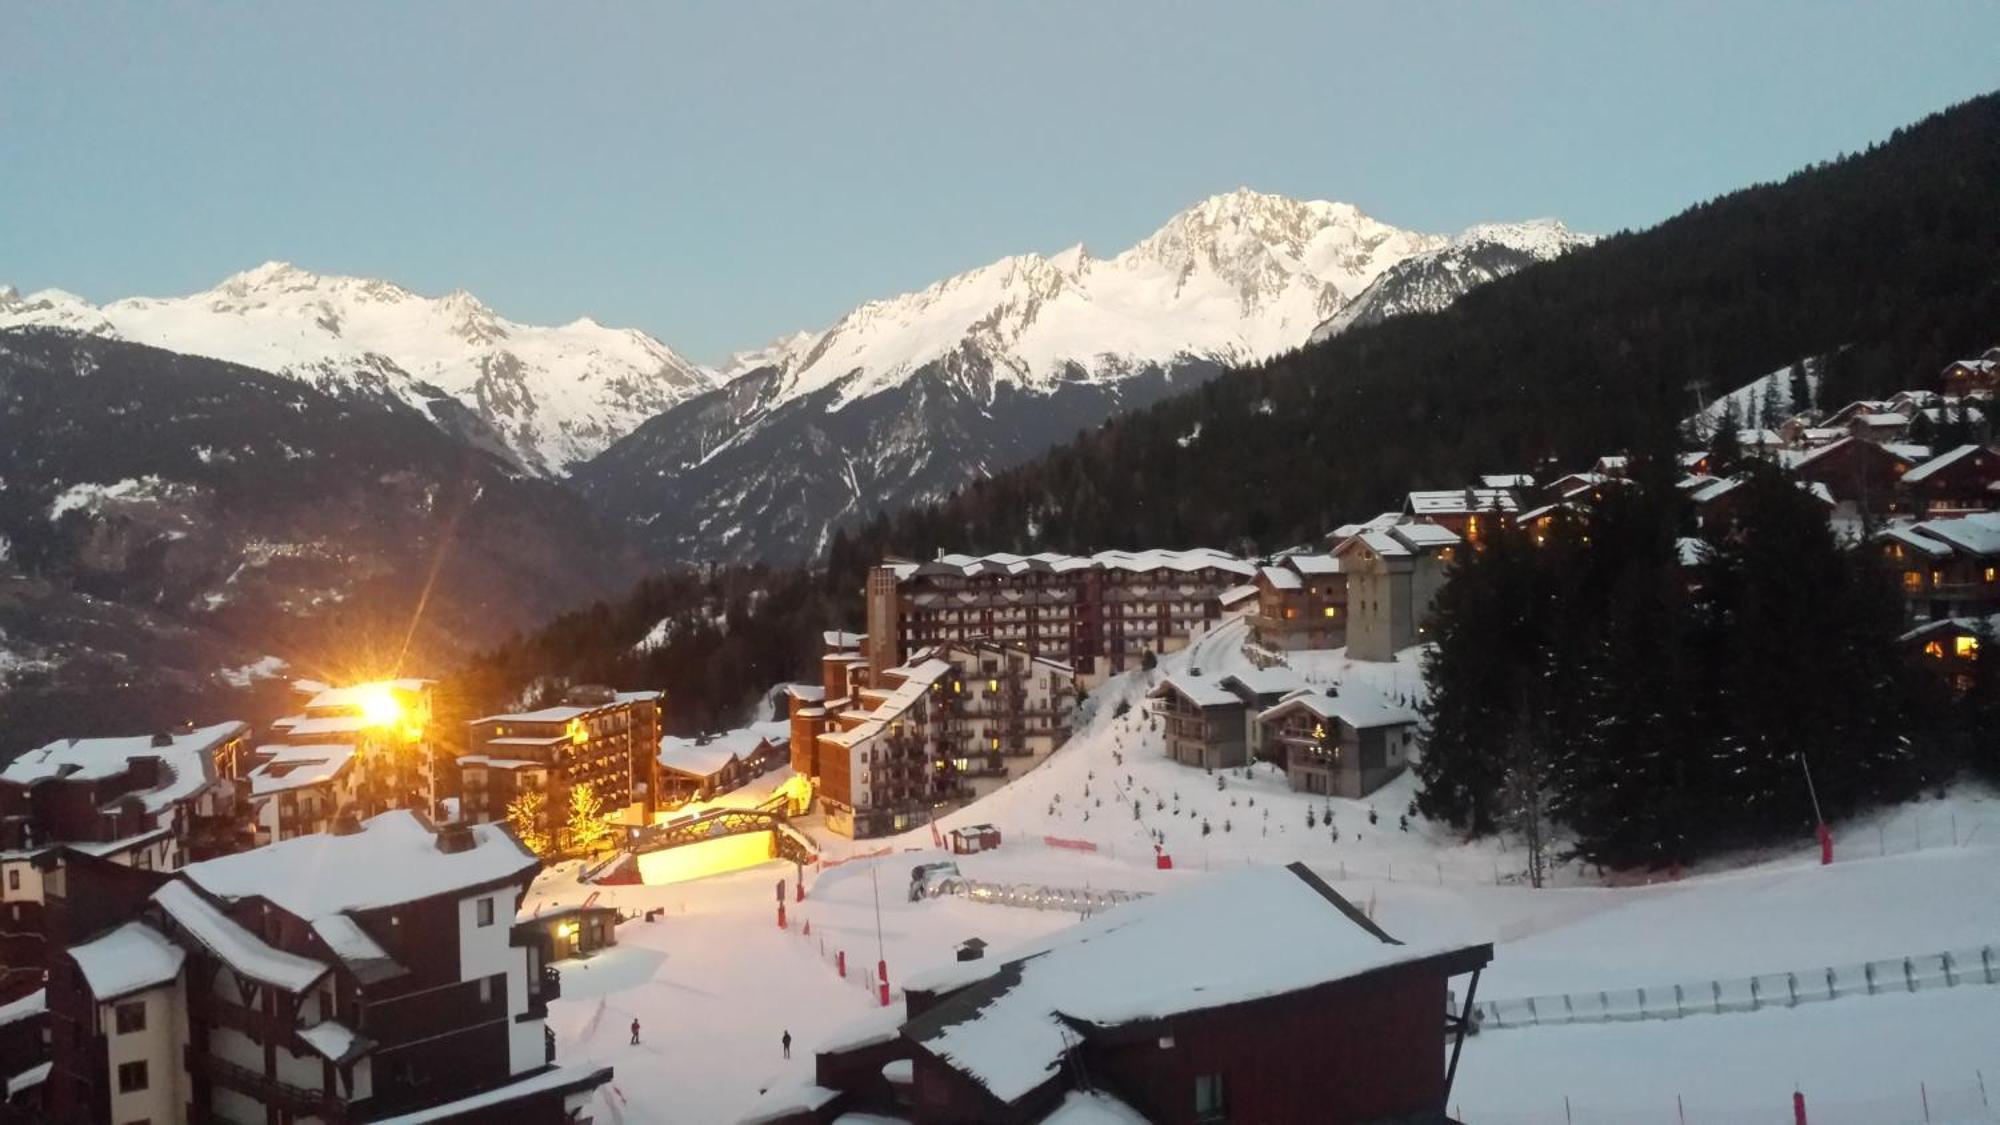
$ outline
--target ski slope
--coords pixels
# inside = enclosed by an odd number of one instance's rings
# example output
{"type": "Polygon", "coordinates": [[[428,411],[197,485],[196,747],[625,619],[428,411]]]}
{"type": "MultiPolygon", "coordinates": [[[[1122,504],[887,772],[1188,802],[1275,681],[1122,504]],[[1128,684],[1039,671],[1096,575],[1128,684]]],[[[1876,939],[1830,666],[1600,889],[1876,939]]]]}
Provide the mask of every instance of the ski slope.
{"type": "MultiPolygon", "coordinates": [[[[1608,888],[1591,872],[1565,869],[1556,888],[1533,890],[1520,881],[1521,855],[1500,840],[1466,844],[1429,822],[1396,825],[1412,791],[1404,778],[1367,801],[1331,801],[1340,841],[1324,830],[1325,799],[1291,795],[1275,773],[1213,775],[1167,762],[1140,706],[1148,677],[1134,672],[1101,688],[1071,741],[1025,778],[940,822],[998,824],[1007,840],[998,851],[957,859],[965,874],[981,880],[1160,892],[1245,865],[1305,859],[1400,938],[1494,940],[1497,955],[1480,983],[1481,998],[1523,997],[1785,971],[2000,943],[2000,822],[1993,795],[1972,789],[1837,829],[1841,860],[1819,868],[1812,842],[1719,864],[1680,881],[1608,888]],[[1163,833],[1174,870],[1155,867],[1152,831],[1163,833]],[[1096,844],[1095,853],[1044,844],[1044,837],[1096,844]]],[[[810,1081],[813,1047],[882,1012],[866,976],[885,959],[892,984],[952,960],[957,944],[975,935],[993,945],[989,957],[1074,921],[1067,915],[950,899],[906,900],[910,866],[941,856],[927,829],[888,841],[825,840],[829,860],[892,848],[879,858],[852,858],[808,877],[808,901],[787,903],[789,929],[776,927],[775,880],[795,877],[788,863],[668,887],[578,887],[573,864],[545,874],[523,910],[596,892],[628,911],[662,908],[663,918],[620,926],[620,949],[563,968],[564,992],[549,1014],[563,1060],[615,1066],[615,1093],[606,1093],[607,1116],[628,1122],[732,1121],[752,1110],[760,1090],[810,1081]],[[629,1022],[640,1018],[645,1042],[629,1045],[629,1022]],[[837,976],[833,956],[848,952],[849,979],[837,976]],[[792,1060],[780,1058],[779,1037],[791,1031],[792,1060]]],[[[1794,1087],[1806,1092],[1817,1124],[1922,1122],[1929,1097],[1934,1121],[1980,1121],[1979,1077],[2000,1078],[2000,986],[1968,984],[1953,989],[1844,998],[1808,1006],[1660,1021],[1491,1030],[1468,1040],[1453,1099],[1467,1122],[1736,1122],[1786,1120],[1794,1087]]],[[[1350,664],[1338,653],[1310,653],[1294,664],[1309,681],[1410,697],[1419,688],[1413,656],[1397,666],[1350,664]]],[[[1218,676],[1246,661],[1237,624],[1164,661],[1154,677],[1195,665],[1218,676]]]]}

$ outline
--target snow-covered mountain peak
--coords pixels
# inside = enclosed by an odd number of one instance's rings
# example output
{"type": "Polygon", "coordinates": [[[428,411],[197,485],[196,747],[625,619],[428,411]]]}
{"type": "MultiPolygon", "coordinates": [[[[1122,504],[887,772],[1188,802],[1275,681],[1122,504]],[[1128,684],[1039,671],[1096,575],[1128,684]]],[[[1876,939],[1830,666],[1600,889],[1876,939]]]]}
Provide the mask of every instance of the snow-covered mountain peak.
{"type": "Polygon", "coordinates": [[[1546,217],[1508,223],[1485,223],[1472,225],[1451,240],[1454,246],[1468,246],[1484,243],[1501,245],[1543,259],[1555,257],[1568,250],[1593,243],[1596,236],[1574,232],[1558,219],[1546,217]]]}
{"type": "Polygon", "coordinates": [[[759,366],[777,366],[784,374],[772,401],[781,402],[839,384],[838,407],[896,386],[932,364],[991,389],[997,382],[1044,390],[1063,380],[1117,381],[1141,370],[1195,358],[1234,364],[1262,358],[1294,346],[1396,261],[1446,244],[1444,236],[1402,230],[1370,217],[1350,203],[1298,200],[1243,188],[1201,200],[1113,259],[1094,258],[1080,243],[1049,256],[1033,252],[1008,256],[911,292],[862,303],[811,342],[742,352],[723,368],[732,376],[759,366]]]}
{"type": "Polygon", "coordinates": [[[0,302],[0,323],[62,327],[220,359],[298,378],[333,393],[400,401],[452,430],[503,450],[530,471],[554,475],[592,456],[654,414],[719,384],[717,376],[640,331],[607,328],[586,317],[557,328],[511,322],[464,289],[431,299],[378,279],[319,274],[287,262],[271,260],[188,297],[128,298],[97,307],[71,294],[49,291],[0,302]],[[440,396],[458,401],[446,411],[440,396]]]}

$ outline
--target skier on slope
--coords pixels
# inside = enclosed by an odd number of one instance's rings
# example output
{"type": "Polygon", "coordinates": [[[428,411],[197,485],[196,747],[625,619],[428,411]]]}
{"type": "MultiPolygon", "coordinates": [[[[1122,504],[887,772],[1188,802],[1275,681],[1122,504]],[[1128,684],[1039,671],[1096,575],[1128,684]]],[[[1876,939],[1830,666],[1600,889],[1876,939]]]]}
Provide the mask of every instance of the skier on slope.
{"type": "Polygon", "coordinates": [[[787,1028],[782,1035],[781,1042],[784,1058],[789,1061],[792,1039],[787,1028]]]}
{"type": "Polygon", "coordinates": [[[633,1045],[639,1045],[641,1041],[640,1035],[641,1029],[639,1020],[635,1017],[630,1026],[630,1043],[633,1045]]]}

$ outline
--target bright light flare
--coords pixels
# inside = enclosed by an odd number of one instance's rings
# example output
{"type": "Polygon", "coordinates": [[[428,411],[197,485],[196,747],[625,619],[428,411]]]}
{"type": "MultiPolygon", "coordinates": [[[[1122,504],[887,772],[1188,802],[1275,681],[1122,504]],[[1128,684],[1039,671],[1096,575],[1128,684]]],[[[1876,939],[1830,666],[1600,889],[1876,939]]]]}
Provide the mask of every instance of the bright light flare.
{"type": "Polygon", "coordinates": [[[393,727],[401,722],[404,712],[403,704],[387,685],[369,685],[363,691],[359,703],[362,716],[371,727],[393,727]]]}

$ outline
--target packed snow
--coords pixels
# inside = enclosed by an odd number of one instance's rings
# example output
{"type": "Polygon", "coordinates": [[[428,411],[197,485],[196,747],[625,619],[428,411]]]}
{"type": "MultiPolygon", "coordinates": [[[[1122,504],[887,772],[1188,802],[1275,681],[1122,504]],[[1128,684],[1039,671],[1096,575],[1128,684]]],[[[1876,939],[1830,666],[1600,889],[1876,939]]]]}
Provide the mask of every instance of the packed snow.
{"type": "MultiPolygon", "coordinates": [[[[1394,937],[1411,943],[1496,942],[1479,997],[1505,999],[1809,969],[2000,943],[2000,799],[1974,787],[1835,826],[1837,863],[1819,868],[1814,841],[1712,861],[1678,879],[1621,880],[1570,864],[1542,891],[1525,885],[1523,853],[1508,840],[1461,841],[1445,827],[1405,816],[1415,782],[1407,776],[1359,802],[1295,794],[1268,768],[1210,773],[1168,762],[1142,702],[1149,685],[1196,666],[1214,678],[1253,668],[1241,624],[1228,624],[1148,672],[1116,677],[1085,702],[1074,739],[1022,779],[940,821],[939,829],[988,822],[1001,828],[1004,844],[988,854],[944,857],[925,828],[894,839],[847,841],[816,830],[825,864],[807,876],[806,902],[790,901],[796,868],[784,862],[668,886],[587,886],[570,863],[544,874],[525,909],[597,896],[635,917],[618,928],[619,947],[563,966],[563,994],[549,1014],[563,1063],[617,1068],[604,1100],[628,1122],[735,1120],[813,1098],[812,1050],[889,1033],[901,1000],[884,1015],[872,987],[876,960],[886,961],[892,986],[961,970],[954,950],[971,936],[989,942],[988,963],[1053,941],[1077,916],[945,897],[908,901],[911,866],[951,857],[969,878],[998,883],[1158,892],[1197,884],[1215,871],[1304,860],[1394,937]],[[786,880],[788,928],[777,928],[773,889],[786,880]],[[1158,867],[1154,845],[1161,837],[1174,869],[1158,867]],[[795,1038],[790,1062],[778,1050],[784,1031],[795,1038]],[[641,1020],[642,1044],[629,1044],[628,1025],[641,1020]]],[[[1661,1021],[1490,1030],[1468,1040],[1452,1100],[1460,1119],[1509,1125],[1565,1120],[1608,1122],[1739,1122],[1785,1119],[1794,1087],[1807,1094],[1817,1122],[1923,1122],[1923,1098],[1979,1122],[1976,1085],[1983,1070],[2000,1076],[2000,992],[1975,982],[1951,989],[1851,997],[1817,1005],[1661,1021]]],[[[1307,684],[1408,707],[1423,695],[1415,650],[1394,664],[1359,663],[1335,651],[1280,654],[1307,684]]],[[[1125,1002],[1128,997],[1078,995],[1076,1004],[1125,1002]]],[[[1113,924],[1121,905],[1088,924],[1113,924]]],[[[1117,1105],[1091,1107],[1118,1122],[1117,1105]]]]}

